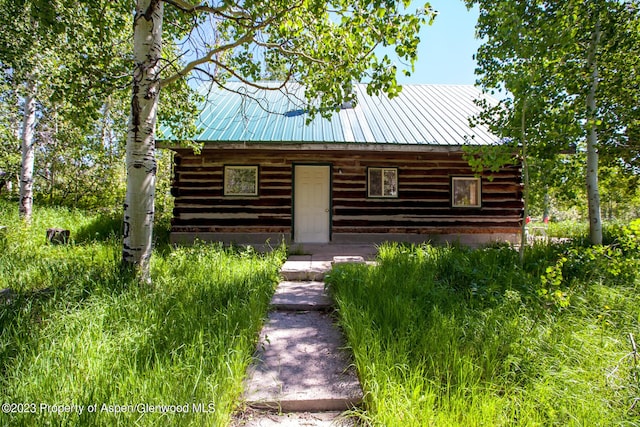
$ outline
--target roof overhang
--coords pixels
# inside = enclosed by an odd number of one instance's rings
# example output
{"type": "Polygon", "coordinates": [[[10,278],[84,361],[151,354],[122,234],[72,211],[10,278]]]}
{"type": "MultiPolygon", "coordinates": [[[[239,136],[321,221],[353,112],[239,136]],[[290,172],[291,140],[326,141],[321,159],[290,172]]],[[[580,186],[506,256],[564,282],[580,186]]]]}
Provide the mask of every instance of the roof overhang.
{"type": "MultiPolygon", "coordinates": [[[[267,143],[204,143],[201,150],[236,150],[259,151],[295,151],[300,152],[323,151],[351,152],[355,151],[364,152],[392,152],[415,153],[445,153],[462,152],[464,145],[441,145],[419,144],[395,144],[337,143],[267,143]]],[[[174,144],[168,144],[164,141],[158,141],[157,148],[174,150],[174,151],[191,149],[191,148],[174,144]]]]}

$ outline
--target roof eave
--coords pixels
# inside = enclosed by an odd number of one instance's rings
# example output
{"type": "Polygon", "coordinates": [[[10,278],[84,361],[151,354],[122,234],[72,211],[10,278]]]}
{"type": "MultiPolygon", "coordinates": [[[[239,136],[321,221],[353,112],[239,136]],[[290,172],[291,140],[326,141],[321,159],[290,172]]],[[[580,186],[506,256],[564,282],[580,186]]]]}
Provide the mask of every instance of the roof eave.
{"type": "MultiPolygon", "coordinates": [[[[204,143],[202,150],[210,149],[251,150],[294,151],[335,151],[396,152],[461,152],[463,147],[470,144],[416,144],[382,143],[373,144],[367,143],[261,143],[243,143],[221,142],[210,141],[204,143]]],[[[157,141],[158,148],[173,149],[173,150],[188,148],[177,145],[167,144],[162,141],[157,141]]]]}

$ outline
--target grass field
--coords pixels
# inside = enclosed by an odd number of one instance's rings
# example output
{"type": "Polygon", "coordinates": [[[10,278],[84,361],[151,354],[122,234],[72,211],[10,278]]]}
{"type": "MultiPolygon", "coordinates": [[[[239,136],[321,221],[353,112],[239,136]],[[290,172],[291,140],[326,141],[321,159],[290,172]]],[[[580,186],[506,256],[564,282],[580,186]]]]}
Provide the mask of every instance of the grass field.
{"type": "Polygon", "coordinates": [[[0,419],[1,426],[63,425],[68,426],[181,426],[226,426],[242,390],[241,381],[255,348],[256,338],[278,279],[278,273],[284,254],[283,249],[264,256],[249,250],[239,251],[208,245],[174,249],[159,242],[152,264],[153,287],[139,287],[120,273],[119,221],[109,216],[53,209],[39,211],[30,229],[20,227],[12,207],[2,205],[0,223],[11,225],[0,243],[0,288],[11,287],[15,292],[8,302],[0,302],[0,403],[4,404],[0,419]],[[48,245],[45,240],[45,229],[52,226],[71,228],[73,242],[68,245],[48,245]]]}
{"type": "MultiPolygon", "coordinates": [[[[640,426],[640,363],[630,341],[640,337],[640,298],[638,288],[640,223],[607,229],[607,246],[590,248],[574,235],[574,244],[538,245],[528,249],[522,268],[516,251],[503,245],[476,250],[454,247],[382,245],[376,267],[341,265],[326,281],[338,304],[337,316],[355,356],[355,361],[366,395],[364,405],[350,414],[368,426],[640,426]]],[[[0,384],[0,426],[62,425],[67,426],[227,425],[241,393],[241,383],[285,255],[284,247],[266,255],[202,244],[178,249],[165,244],[166,230],[160,230],[152,265],[153,287],[138,286],[120,272],[120,216],[59,209],[39,209],[30,228],[20,226],[15,206],[0,202],[0,225],[10,226],[0,238],[0,289],[10,287],[14,293],[0,303],[0,384]],[[56,226],[72,230],[69,245],[47,245],[44,230],[56,226]]],[[[572,236],[571,225],[554,230],[563,237],[572,236]]]]}
{"type": "Polygon", "coordinates": [[[609,236],[619,236],[610,246],[599,248],[565,245],[539,245],[528,250],[524,266],[520,267],[518,254],[509,247],[494,247],[476,250],[453,247],[386,245],[381,248],[377,266],[347,265],[334,270],[327,281],[338,304],[339,321],[354,352],[356,364],[366,396],[364,407],[352,412],[354,417],[374,426],[585,426],[640,425],[640,361],[633,351],[630,337],[640,338],[640,297],[638,293],[638,223],[631,229],[611,231],[609,236]]]}

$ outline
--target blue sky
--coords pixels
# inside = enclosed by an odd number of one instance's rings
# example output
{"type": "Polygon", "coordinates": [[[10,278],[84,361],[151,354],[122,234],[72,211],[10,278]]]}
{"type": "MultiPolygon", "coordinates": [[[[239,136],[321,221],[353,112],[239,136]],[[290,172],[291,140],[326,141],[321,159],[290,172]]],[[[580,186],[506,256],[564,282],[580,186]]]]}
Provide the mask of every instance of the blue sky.
{"type": "Polygon", "coordinates": [[[419,58],[413,75],[407,78],[399,73],[398,79],[401,84],[420,84],[424,83],[441,84],[474,84],[476,79],[474,74],[475,64],[473,56],[480,44],[479,40],[475,39],[475,26],[478,15],[477,9],[467,10],[462,0],[429,0],[433,9],[439,12],[432,26],[424,27],[420,33],[421,40],[418,53],[419,58]]]}

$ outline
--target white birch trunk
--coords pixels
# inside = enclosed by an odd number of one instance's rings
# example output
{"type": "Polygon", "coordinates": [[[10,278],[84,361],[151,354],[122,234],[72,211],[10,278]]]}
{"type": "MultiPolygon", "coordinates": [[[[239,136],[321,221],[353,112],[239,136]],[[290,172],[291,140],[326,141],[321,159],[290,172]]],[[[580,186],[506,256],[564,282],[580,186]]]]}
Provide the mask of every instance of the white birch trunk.
{"type": "Polygon", "coordinates": [[[529,198],[529,173],[528,160],[527,147],[526,130],[525,126],[526,122],[526,100],[522,100],[521,130],[522,156],[522,171],[524,184],[523,193],[523,214],[521,232],[521,240],[519,252],[520,263],[524,264],[525,249],[527,244],[527,227],[526,220],[529,214],[528,212],[529,198]]]}
{"type": "Polygon", "coordinates": [[[35,131],[36,111],[36,84],[29,78],[26,85],[27,93],[24,103],[23,124],[21,142],[21,148],[22,160],[20,173],[19,202],[19,214],[26,222],[30,222],[32,217],[33,195],[33,180],[35,157],[34,135],[35,131]]]}
{"type": "MultiPolygon", "coordinates": [[[[17,86],[14,81],[9,97],[13,100],[15,104],[11,111],[9,121],[10,129],[15,141],[21,141],[22,136],[21,131],[19,111],[20,109],[20,99],[17,86]]],[[[7,174],[5,184],[8,193],[12,195],[14,183],[20,183],[20,175],[14,171],[7,174]]]]}
{"type": "Polygon", "coordinates": [[[595,27],[594,32],[591,39],[587,65],[591,71],[591,79],[589,91],[587,98],[587,147],[586,180],[588,203],[590,230],[590,240],[593,245],[602,245],[602,227],[598,177],[598,162],[599,162],[597,129],[596,118],[597,113],[596,94],[599,76],[597,60],[597,51],[600,40],[600,21],[598,17],[595,27]]]}
{"type": "Polygon", "coordinates": [[[152,249],[152,230],[154,222],[154,204],[156,169],[155,146],[155,132],[160,84],[160,65],[162,42],[163,2],[159,0],[137,0],[134,21],[134,53],[135,67],[133,73],[131,110],[128,129],[126,148],[127,187],[124,208],[124,225],[123,264],[134,267],[139,280],[150,283],[149,265],[152,249]]]}

